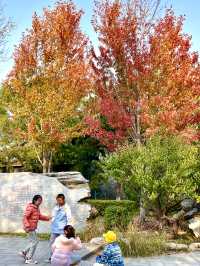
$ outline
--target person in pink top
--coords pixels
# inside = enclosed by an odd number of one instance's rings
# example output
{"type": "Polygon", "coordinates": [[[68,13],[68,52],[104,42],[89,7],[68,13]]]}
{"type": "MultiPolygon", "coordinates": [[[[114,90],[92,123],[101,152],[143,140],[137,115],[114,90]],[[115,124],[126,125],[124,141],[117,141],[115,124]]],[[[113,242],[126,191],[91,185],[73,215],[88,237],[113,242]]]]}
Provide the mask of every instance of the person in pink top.
{"type": "Polygon", "coordinates": [[[57,237],[53,245],[52,246],[52,250],[53,254],[51,258],[51,265],[54,266],[70,266],[71,264],[71,257],[72,253],[74,250],[78,250],[82,248],[82,245],[80,239],[81,238],[75,237],[75,229],[70,225],[66,225],[64,228],[64,235],[59,235],[61,236],[57,237]]]}
{"type": "Polygon", "coordinates": [[[40,211],[39,207],[42,203],[42,196],[40,195],[35,195],[32,200],[32,203],[29,203],[26,208],[24,213],[23,220],[23,226],[25,231],[28,235],[29,244],[28,245],[24,250],[19,253],[20,255],[24,257],[25,261],[25,264],[38,264],[36,263],[38,262],[33,260],[33,256],[37,247],[38,243],[38,240],[36,232],[39,220],[44,221],[49,221],[51,218],[40,213],[40,211]]]}

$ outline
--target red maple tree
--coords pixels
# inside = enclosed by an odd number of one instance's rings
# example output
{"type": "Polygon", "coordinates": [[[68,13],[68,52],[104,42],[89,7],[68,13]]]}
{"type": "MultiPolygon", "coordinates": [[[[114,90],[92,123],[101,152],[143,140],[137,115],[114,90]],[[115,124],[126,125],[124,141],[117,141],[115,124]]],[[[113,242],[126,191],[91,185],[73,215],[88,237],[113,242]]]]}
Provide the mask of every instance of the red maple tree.
{"type": "Polygon", "coordinates": [[[148,1],[132,0],[125,4],[123,1],[113,1],[105,0],[96,2],[93,26],[98,35],[100,45],[98,54],[92,49],[92,65],[95,75],[95,107],[86,120],[89,125],[89,134],[93,135],[112,150],[119,144],[129,140],[140,144],[145,137],[158,133],[163,134],[176,134],[184,136],[188,140],[194,140],[198,138],[197,119],[199,113],[200,73],[198,54],[191,51],[191,37],[182,32],[184,18],[175,16],[172,10],[167,10],[164,17],[153,22],[159,2],[154,0],[154,10],[149,7],[148,1]]]}

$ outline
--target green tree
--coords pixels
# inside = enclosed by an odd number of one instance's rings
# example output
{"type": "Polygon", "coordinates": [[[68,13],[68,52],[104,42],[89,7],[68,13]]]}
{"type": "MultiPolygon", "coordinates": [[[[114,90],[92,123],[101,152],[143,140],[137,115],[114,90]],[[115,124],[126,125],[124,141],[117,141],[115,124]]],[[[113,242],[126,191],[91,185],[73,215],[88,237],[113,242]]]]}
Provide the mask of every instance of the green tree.
{"type": "Polygon", "coordinates": [[[197,195],[198,184],[195,180],[199,179],[199,173],[196,166],[198,163],[198,148],[194,146],[182,142],[179,138],[173,137],[168,138],[154,137],[147,142],[145,146],[138,148],[134,146],[127,146],[108,156],[102,161],[102,168],[106,176],[115,178],[121,185],[122,191],[131,199],[135,198],[139,201],[142,196],[143,201],[145,206],[155,211],[158,217],[160,217],[168,212],[174,204],[186,196],[196,197],[197,195]],[[139,193],[143,191],[143,196],[139,193]]]}
{"type": "Polygon", "coordinates": [[[33,149],[30,145],[25,145],[13,142],[12,144],[2,146],[0,150],[0,166],[1,168],[6,170],[6,172],[12,172],[14,169],[14,165],[16,162],[21,164],[23,168],[23,171],[40,172],[42,171],[41,165],[39,164],[37,159],[35,158],[35,154],[33,149]]]}
{"type": "Polygon", "coordinates": [[[80,171],[84,177],[90,180],[94,176],[95,176],[98,171],[98,166],[97,162],[98,162],[100,157],[105,153],[104,147],[99,143],[99,141],[93,138],[82,136],[78,138],[75,138],[69,143],[62,144],[58,150],[55,154],[53,158],[53,171],[80,171]]]}

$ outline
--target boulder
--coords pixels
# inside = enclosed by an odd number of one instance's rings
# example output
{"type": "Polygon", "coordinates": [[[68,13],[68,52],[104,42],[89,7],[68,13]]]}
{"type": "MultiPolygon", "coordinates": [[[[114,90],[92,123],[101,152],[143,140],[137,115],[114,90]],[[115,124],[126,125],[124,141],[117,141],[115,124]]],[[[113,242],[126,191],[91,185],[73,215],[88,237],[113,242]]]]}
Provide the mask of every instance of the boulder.
{"type": "Polygon", "coordinates": [[[192,218],[199,212],[198,208],[193,208],[193,209],[185,213],[184,218],[187,220],[192,218]]]}
{"type": "Polygon", "coordinates": [[[195,217],[189,220],[189,227],[193,232],[196,238],[199,238],[200,236],[200,217],[196,216],[198,217],[195,217]]]}
{"type": "Polygon", "coordinates": [[[44,174],[47,176],[56,178],[61,183],[69,188],[77,188],[78,186],[82,187],[84,186],[88,187],[88,180],[85,179],[80,172],[57,172],[55,173],[50,173],[44,174]]]}
{"type": "MultiPolygon", "coordinates": [[[[47,175],[24,172],[19,173],[0,173],[0,232],[20,232],[23,230],[22,225],[22,219],[24,210],[28,202],[30,202],[32,198],[35,194],[41,194],[43,197],[43,203],[41,207],[41,212],[50,216],[52,210],[55,205],[55,201],[57,193],[63,193],[66,198],[66,203],[71,210],[72,214],[72,223],[78,231],[83,230],[86,226],[86,221],[90,213],[90,206],[85,203],[79,203],[82,199],[90,197],[90,189],[87,181],[79,172],[55,173],[49,174],[47,175]]],[[[40,221],[38,231],[40,233],[50,233],[50,223],[40,221]]]]}
{"type": "Polygon", "coordinates": [[[193,199],[187,198],[189,199],[184,199],[181,203],[181,208],[186,212],[191,210],[195,205],[195,201],[193,199]]]}
{"type": "Polygon", "coordinates": [[[165,245],[167,249],[175,251],[187,250],[188,248],[188,246],[184,244],[180,244],[172,243],[168,242],[170,243],[166,243],[165,245]]]}
{"type": "Polygon", "coordinates": [[[192,243],[189,245],[189,249],[192,251],[199,251],[200,249],[200,243],[192,243]]]}

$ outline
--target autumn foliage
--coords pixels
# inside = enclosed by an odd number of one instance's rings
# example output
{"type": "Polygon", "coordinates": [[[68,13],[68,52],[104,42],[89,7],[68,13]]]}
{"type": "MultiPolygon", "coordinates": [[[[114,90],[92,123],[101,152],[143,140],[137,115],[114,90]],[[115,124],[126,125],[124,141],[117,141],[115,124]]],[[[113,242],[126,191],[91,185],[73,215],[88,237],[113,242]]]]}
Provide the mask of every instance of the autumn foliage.
{"type": "Polygon", "coordinates": [[[4,86],[4,96],[5,104],[12,115],[12,119],[17,125],[16,133],[26,142],[32,144],[39,159],[43,167],[44,172],[49,171],[52,154],[60,143],[68,141],[82,133],[83,127],[81,112],[81,101],[87,95],[89,86],[89,78],[87,54],[87,39],[80,29],[80,20],[82,15],[82,11],[78,11],[72,2],[65,2],[59,1],[53,9],[44,9],[43,16],[40,17],[36,14],[33,15],[32,28],[24,34],[21,41],[14,54],[14,66],[4,86]]]}
{"type": "Polygon", "coordinates": [[[143,139],[156,133],[181,135],[188,141],[197,140],[199,135],[197,125],[199,117],[200,69],[197,53],[191,51],[191,37],[182,32],[184,18],[175,16],[172,10],[167,10],[164,17],[160,19],[155,19],[157,5],[155,1],[147,1],[131,0],[126,4],[122,1],[113,1],[105,0],[96,2],[93,24],[99,38],[99,52],[95,54],[95,49],[91,49],[93,58],[91,63],[96,77],[95,81],[96,109],[91,112],[87,118],[89,126],[89,133],[98,139],[112,150],[116,148],[118,144],[128,141],[142,143],[143,139]],[[155,7],[152,12],[149,5],[142,5],[143,2],[155,2],[155,7]]]}
{"type": "Polygon", "coordinates": [[[60,1],[56,3],[53,9],[45,8],[42,16],[34,14],[31,29],[25,32],[20,43],[14,53],[14,66],[3,86],[3,103],[6,109],[11,115],[12,126],[15,130],[14,134],[23,142],[32,146],[45,172],[50,170],[52,155],[60,144],[70,140],[75,137],[86,134],[94,137],[113,151],[118,145],[130,142],[140,145],[147,138],[155,134],[166,135],[178,135],[183,137],[188,141],[197,141],[200,136],[198,125],[200,121],[199,103],[200,97],[200,68],[198,54],[191,51],[191,37],[183,33],[184,18],[175,16],[172,10],[166,10],[165,15],[158,19],[156,15],[159,8],[160,0],[103,0],[96,1],[92,24],[99,40],[99,49],[91,48],[87,38],[80,29],[80,22],[83,12],[77,9],[72,1],[60,1]],[[85,121],[88,126],[85,130],[85,121]]]}

